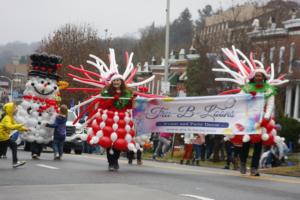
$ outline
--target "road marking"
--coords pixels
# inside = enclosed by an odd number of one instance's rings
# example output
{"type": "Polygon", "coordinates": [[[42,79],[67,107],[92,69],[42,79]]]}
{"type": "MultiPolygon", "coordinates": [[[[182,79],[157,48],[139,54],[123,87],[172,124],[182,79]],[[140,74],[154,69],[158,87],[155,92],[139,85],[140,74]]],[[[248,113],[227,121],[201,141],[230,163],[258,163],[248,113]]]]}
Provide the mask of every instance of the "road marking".
{"type": "Polygon", "coordinates": [[[59,168],[47,165],[41,164],[36,164],[37,166],[50,169],[59,169],[59,168]]]}
{"type": "Polygon", "coordinates": [[[213,199],[201,196],[188,194],[180,194],[180,196],[190,197],[193,198],[201,200],[215,200],[213,199]]]}

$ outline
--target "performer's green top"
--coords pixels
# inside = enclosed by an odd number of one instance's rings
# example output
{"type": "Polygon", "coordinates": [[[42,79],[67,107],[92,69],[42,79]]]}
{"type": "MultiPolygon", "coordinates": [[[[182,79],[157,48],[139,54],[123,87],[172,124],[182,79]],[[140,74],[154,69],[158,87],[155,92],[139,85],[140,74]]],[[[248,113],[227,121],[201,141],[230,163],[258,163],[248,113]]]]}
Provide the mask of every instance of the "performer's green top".
{"type": "MultiPolygon", "coordinates": [[[[129,104],[133,102],[131,101],[130,97],[131,99],[133,95],[133,92],[130,90],[126,89],[125,90],[122,94],[122,96],[121,96],[117,94],[114,96],[118,95],[119,97],[120,98],[127,98],[129,99],[113,99],[113,104],[116,109],[122,109],[129,105],[129,104]]],[[[101,93],[101,96],[106,97],[115,97],[110,94],[107,88],[106,88],[105,87],[101,93]]]]}
{"type": "Polygon", "coordinates": [[[267,83],[249,83],[241,87],[241,89],[246,93],[253,93],[251,92],[260,93],[264,93],[266,99],[267,99],[271,96],[276,95],[277,92],[275,87],[270,85],[267,83]]]}

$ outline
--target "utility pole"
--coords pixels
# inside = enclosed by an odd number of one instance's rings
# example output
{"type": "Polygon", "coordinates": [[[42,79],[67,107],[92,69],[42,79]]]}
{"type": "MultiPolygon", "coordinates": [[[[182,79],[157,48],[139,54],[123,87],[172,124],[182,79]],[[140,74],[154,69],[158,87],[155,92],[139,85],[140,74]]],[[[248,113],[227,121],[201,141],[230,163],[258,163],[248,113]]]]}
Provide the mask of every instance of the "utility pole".
{"type": "Polygon", "coordinates": [[[168,80],[169,61],[169,44],[170,20],[170,0],[167,0],[166,13],[166,25],[165,42],[165,64],[164,79],[164,83],[162,84],[163,92],[164,92],[168,94],[170,90],[170,84],[168,80]]]}

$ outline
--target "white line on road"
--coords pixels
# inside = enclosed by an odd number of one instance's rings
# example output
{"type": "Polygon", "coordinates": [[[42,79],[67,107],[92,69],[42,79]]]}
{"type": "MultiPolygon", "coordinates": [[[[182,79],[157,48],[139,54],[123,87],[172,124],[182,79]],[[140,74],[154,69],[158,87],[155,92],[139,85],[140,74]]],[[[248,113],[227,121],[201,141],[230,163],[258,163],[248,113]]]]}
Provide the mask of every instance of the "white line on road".
{"type": "Polygon", "coordinates": [[[51,169],[59,169],[59,168],[47,165],[41,164],[36,164],[37,166],[46,168],[51,169]]]}
{"type": "Polygon", "coordinates": [[[215,200],[213,199],[201,196],[194,195],[188,194],[179,194],[182,196],[189,197],[201,200],[215,200]]]}

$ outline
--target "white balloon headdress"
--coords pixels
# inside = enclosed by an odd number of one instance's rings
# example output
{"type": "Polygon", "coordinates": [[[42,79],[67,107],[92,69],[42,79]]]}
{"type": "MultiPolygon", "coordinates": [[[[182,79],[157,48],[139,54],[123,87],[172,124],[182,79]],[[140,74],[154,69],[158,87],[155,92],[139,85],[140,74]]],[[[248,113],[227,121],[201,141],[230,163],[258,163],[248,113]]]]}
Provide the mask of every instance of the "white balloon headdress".
{"type": "Polygon", "coordinates": [[[228,60],[223,62],[219,60],[218,63],[222,68],[214,68],[211,70],[218,72],[223,72],[231,76],[231,78],[216,78],[215,81],[224,81],[236,83],[240,85],[245,85],[251,79],[254,77],[255,73],[259,72],[264,74],[267,79],[267,83],[274,86],[281,85],[288,82],[290,80],[284,80],[285,74],[281,74],[275,79],[275,72],[273,62],[270,67],[265,68],[262,62],[253,58],[253,54],[251,51],[249,59],[240,50],[232,46],[232,50],[226,48],[222,48],[223,53],[225,54],[228,60]]]}

